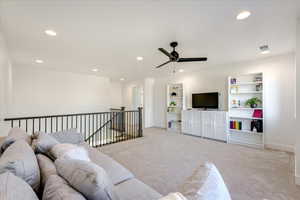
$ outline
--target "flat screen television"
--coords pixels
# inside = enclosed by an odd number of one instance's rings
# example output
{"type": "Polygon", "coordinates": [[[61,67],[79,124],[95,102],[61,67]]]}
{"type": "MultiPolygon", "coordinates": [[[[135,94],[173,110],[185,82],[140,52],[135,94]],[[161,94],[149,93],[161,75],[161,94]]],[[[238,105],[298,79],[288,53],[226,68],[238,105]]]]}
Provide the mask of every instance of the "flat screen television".
{"type": "Polygon", "coordinates": [[[212,109],[218,109],[219,105],[219,93],[217,92],[214,92],[210,93],[204,93],[192,94],[192,107],[195,108],[212,109]]]}

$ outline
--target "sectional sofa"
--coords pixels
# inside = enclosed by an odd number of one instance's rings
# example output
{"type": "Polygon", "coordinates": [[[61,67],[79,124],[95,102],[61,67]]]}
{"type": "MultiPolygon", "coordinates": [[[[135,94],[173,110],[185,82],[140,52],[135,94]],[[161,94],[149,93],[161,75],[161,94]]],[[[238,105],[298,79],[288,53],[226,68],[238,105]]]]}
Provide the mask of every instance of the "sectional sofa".
{"type": "MultiPolygon", "coordinates": [[[[31,136],[21,129],[12,128],[7,137],[1,141],[0,152],[1,152],[0,163],[0,199],[7,200],[20,199],[25,200],[29,199],[58,200],[68,199],[77,200],[91,199],[106,200],[149,200],[168,199],[168,197],[164,197],[156,191],[136,178],[133,173],[117,162],[110,157],[91,147],[84,141],[82,135],[74,130],[69,130],[61,132],[49,133],[36,132],[31,136]]],[[[214,199],[230,200],[230,196],[225,184],[220,174],[213,164],[206,163],[202,167],[200,171],[195,174],[195,179],[185,184],[184,198],[191,200],[214,199]]]]}

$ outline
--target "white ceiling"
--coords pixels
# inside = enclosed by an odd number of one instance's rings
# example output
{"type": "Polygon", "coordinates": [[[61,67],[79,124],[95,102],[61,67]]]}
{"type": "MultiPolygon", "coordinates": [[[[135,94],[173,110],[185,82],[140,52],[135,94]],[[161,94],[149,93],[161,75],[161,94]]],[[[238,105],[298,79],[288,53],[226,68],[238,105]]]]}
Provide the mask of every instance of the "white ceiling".
{"type": "Polygon", "coordinates": [[[6,38],[10,54],[14,65],[22,67],[36,66],[42,68],[50,68],[56,70],[96,74],[102,76],[108,76],[114,79],[124,77],[128,80],[160,74],[165,74],[170,68],[155,70],[155,66],[167,61],[166,57],[157,51],[157,47],[169,48],[169,42],[175,40],[179,42],[178,51],[184,57],[208,56],[208,63],[198,63],[176,64],[178,68],[189,70],[206,66],[224,64],[256,59],[267,56],[259,54],[258,46],[266,44],[270,46],[271,52],[270,56],[294,51],[296,38],[296,19],[300,14],[300,0],[195,0],[149,1],[143,0],[133,1],[69,0],[5,0],[1,2],[0,13],[2,30],[6,38]],[[238,21],[234,18],[241,10],[248,10],[252,13],[251,17],[243,21],[238,21]],[[44,34],[45,29],[53,29],[58,33],[57,37],[50,37],[44,34]],[[34,62],[36,58],[42,59],[46,63],[38,65],[34,62]],[[143,56],[144,60],[140,62],[136,61],[136,56],[143,56]],[[99,68],[99,72],[90,72],[94,68],[99,68]]]}

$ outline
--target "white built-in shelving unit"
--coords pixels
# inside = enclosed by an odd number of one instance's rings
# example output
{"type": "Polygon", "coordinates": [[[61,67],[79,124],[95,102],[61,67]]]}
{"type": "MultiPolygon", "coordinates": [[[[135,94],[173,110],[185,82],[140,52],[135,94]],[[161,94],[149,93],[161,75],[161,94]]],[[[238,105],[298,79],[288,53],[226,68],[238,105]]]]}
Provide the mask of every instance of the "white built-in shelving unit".
{"type": "Polygon", "coordinates": [[[255,73],[253,74],[248,74],[236,76],[232,76],[228,78],[228,108],[229,118],[228,122],[229,132],[227,138],[227,142],[230,143],[245,145],[253,147],[264,148],[264,120],[263,116],[264,114],[264,110],[263,73],[255,73]],[[245,106],[245,101],[254,97],[255,97],[261,100],[261,104],[258,104],[256,108],[252,108],[246,105],[245,106]],[[257,117],[253,115],[256,111],[262,112],[262,116],[257,117]],[[257,127],[263,127],[261,128],[252,128],[251,124],[262,125],[257,127]]]}
{"type": "Polygon", "coordinates": [[[170,131],[177,132],[181,132],[181,123],[182,111],[184,107],[184,95],[183,86],[182,82],[177,84],[168,84],[167,87],[167,130],[170,131]]]}

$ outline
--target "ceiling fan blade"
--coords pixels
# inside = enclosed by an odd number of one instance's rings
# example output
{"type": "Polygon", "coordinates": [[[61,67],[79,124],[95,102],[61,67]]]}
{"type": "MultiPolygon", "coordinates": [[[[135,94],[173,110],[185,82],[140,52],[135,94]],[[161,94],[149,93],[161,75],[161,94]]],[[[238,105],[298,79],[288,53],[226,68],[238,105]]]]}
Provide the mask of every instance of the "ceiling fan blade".
{"type": "Polygon", "coordinates": [[[170,61],[172,60],[168,61],[156,67],[157,68],[159,68],[173,61],[170,61]]]}
{"type": "Polygon", "coordinates": [[[180,58],[176,61],[179,62],[187,62],[202,61],[207,61],[207,58],[205,57],[200,57],[198,58],[180,58]]]}
{"type": "Polygon", "coordinates": [[[174,56],[169,53],[169,52],[162,48],[158,48],[159,52],[160,51],[171,59],[174,59],[174,56]]]}

